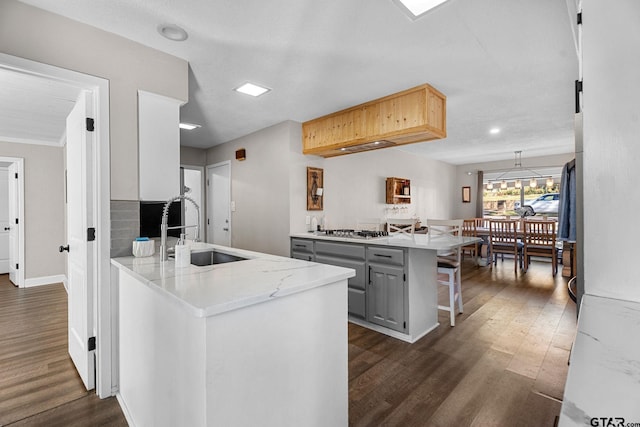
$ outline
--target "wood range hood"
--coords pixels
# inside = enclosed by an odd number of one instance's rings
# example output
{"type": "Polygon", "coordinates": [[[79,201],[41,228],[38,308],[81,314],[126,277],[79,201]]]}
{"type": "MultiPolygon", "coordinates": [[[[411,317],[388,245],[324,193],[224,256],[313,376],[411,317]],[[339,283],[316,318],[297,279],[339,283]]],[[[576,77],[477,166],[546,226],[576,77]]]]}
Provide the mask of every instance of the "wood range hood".
{"type": "Polygon", "coordinates": [[[413,88],[302,123],[303,154],[330,157],[413,143],[446,138],[446,97],[427,83],[413,88]]]}

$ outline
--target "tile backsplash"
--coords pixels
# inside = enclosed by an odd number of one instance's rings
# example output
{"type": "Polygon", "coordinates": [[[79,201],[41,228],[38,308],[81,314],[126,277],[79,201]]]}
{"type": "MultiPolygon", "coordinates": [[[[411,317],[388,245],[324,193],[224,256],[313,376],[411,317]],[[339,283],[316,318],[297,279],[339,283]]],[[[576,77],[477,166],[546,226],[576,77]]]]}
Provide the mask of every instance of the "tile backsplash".
{"type": "Polygon", "coordinates": [[[139,236],[140,224],[140,201],[125,201],[111,200],[111,257],[132,256],[132,243],[135,238],[139,236]]]}

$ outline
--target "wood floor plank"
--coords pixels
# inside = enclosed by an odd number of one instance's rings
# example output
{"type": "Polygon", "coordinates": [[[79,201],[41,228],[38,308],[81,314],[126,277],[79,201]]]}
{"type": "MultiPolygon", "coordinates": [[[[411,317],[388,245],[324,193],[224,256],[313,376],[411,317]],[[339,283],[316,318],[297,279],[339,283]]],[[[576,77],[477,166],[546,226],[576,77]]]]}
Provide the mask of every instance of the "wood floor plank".
{"type": "Polygon", "coordinates": [[[40,426],[67,425],[85,426],[94,425],[127,425],[116,399],[101,400],[92,392],[87,392],[68,354],[67,343],[67,294],[62,284],[58,284],[19,289],[10,284],[7,275],[0,275],[0,425],[40,426]]]}

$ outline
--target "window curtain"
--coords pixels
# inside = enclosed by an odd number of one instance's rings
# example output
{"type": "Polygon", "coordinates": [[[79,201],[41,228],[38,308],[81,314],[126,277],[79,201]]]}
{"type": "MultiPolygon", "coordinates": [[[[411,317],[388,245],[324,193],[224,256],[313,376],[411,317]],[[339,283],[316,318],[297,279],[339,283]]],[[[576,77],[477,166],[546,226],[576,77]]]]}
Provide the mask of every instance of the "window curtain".
{"type": "Polygon", "coordinates": [[[483,217],[483,188],[484,190],[483,183],[483,171],[478,171],[477,175],[477,183],[476,206],[476,211],[475,215],[478,219],[483,217]]]}
{"type": "Polygon", "coordinates": [[[563,168],[561,180],[559,205],[558,212],[559,219],[558,224],[558,239],[562,241],[576,242],[576,176],[575,159],[566,164],[563,168]]]}

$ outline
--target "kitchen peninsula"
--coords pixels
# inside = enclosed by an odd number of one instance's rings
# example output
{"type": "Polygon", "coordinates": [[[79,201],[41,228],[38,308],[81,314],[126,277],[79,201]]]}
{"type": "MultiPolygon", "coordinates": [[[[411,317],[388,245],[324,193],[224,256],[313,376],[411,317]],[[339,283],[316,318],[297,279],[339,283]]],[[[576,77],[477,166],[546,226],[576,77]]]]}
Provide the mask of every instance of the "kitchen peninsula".
{"type": "Polygon", "coordinates": [[[438,326],[438,315],[437,252],[449,250],[475,242],[481,239],[465,236],[451,237],[442,235],[416,234],[410,236],[402,233],[388,236],[362,237],[350,232],[348,236],[329,235],[321,232],[291,234],[291,257],[351,268],[356,271],[356,275],[349,279],[348,294],[349,321],[410,343],[415,342],[438,326]]]}
{"type": "Polygon", "coordinates": [[[355,274],[348,269],[208,244],[198,244],[201,251],[214,249],[218,252],[244,259],[239,261],[200,267],[194,265],[178,268],[173,260],[161,262],[158,255],[145,258],[124,257],[112,259],[113,278],[117,278],[119,309],[119,400],[130,425],[174,426],[247,425],[275,426],[286,425],[348,425],[347,330],[347,279],[355,274]]]}

